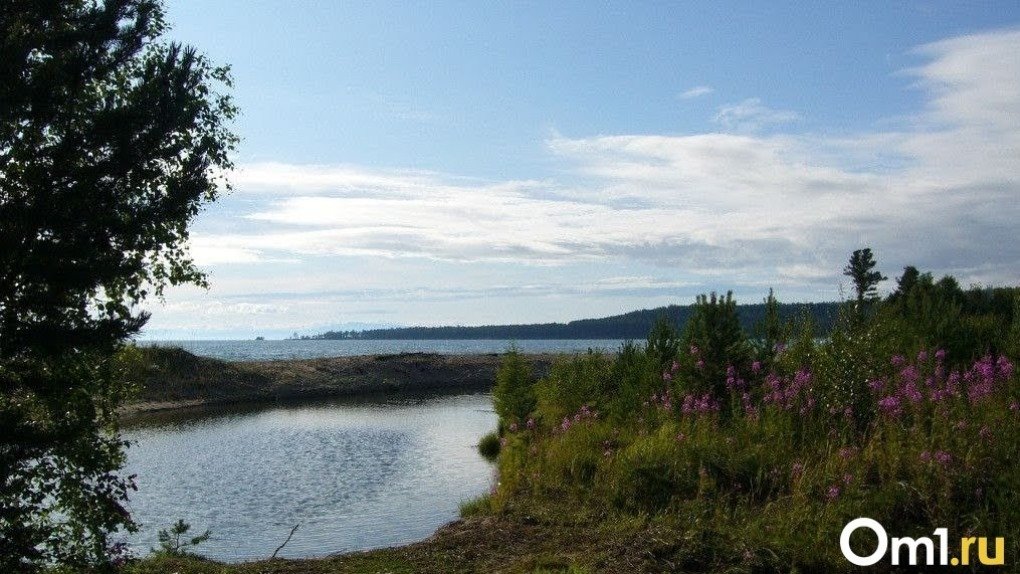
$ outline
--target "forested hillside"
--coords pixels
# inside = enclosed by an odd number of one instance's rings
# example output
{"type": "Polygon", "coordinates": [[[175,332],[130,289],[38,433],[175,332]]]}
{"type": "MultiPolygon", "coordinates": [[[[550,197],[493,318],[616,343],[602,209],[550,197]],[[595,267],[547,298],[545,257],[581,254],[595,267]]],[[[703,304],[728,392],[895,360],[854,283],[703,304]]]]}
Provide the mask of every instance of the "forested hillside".
{"type": "MultiPolygon", "coordinates": [[[[457,326],[392,328],[361,331],[332,331],[306,338],[315,339],[353,339],[374,340],[397,339],[626,339],[644,340],[658,318],[663,316],[682,329],[693,313],[694,306],[671,305],[667,307],[635,311],[620,315],[595,319],[587,319],[561,323],[480,326],[470,327],[457,326]]],[[[825,334],[830,330],[837,313],[839,304],[835,302],[778,304],[781,320],[798,318],[806,314],[812,318],[817,334],[825,334]]],[[[756,326],[763,319],[766,307],[764,303],[737,306],[740,323],[746,331],[753,334],[756,326]]]]}

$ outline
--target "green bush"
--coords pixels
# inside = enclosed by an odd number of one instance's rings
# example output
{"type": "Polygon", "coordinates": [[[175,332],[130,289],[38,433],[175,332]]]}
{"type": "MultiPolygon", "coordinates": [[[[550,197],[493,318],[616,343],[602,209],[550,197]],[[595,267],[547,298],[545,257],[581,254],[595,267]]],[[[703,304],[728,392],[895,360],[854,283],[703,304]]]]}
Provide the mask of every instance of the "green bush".
{"type": "Polygon", "coordinates": [[[657,363],[661,372],[669,370],[673,362],[679,358],[680,344],[679,333],[675,325],[667,318],[663,316],[657,319],[647,339],[646,354],[657,363]]]}
{"type": "Polygon", "coordinates": [[[483,436],[479,442],[478,449],[483,458],[491,462],[495,460],[499,455],[501,447],[499,434],[494,431],[483,436]]]}
{"type": "Polygon", "coordinates": [[[503,423],[507,425],[514,424],[523,424],[535,407],[536,402],[532,374],[531,365],[515,346],[512,346],[504,356],[497,373],[495,387],[493,391],[494,408],[503,423]]]}
{"type": "Polygon", "coordinates": [[[589,350],[588,352],[554,364],[549,375],[536,384],[535,391],[538,398],[538,411],[547,427],[561,424],[562,419],[575,415],[584,406],[597,410],[603,410],[612,399],[609,393],[614,386],[611,381],[612,369],[614,361],[608,356],[600,351],[589,350]]]}
{"type": "Polygon", "coordinates": [[[732,292],[727,292],[726,297],[719,297],[713,291],[709,296],[699,295],[691,318],[685,327],[682,339],[683,352],[680,364],[683,384],[681,390],[697,394],[708,393],[718,399],[726,394],[727,371],[732,365],[741,373],[746,373],[751,365],[752,349],[749,341],[740,324],[732,292]]]}
{"type": "Polygon", "coordinates": [[[207,530],[200,535],[191,537],[187,536],[191,526],[182,519],[180,519],[169,529],[161,529],[158,533],[158,539],[160,546],[158,549],[153,549],[154,552],[174,556],[183,556],[193,554],[193,549],[197,546],[207,541],[211,536],[211,531],[207,530]]]}

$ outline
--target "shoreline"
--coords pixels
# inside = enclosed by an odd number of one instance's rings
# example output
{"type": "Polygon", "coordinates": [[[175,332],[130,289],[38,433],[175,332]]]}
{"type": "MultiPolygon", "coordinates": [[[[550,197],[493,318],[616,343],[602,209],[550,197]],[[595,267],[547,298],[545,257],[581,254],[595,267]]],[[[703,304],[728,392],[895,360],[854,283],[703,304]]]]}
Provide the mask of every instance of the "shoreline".
{"type": "MultiPolygon", "coordinates": [[[[135,397],[120,409],[121,415],[127,417],[148,413],[245,403],[259,404],[344,397],[375,394],[491,390],[502,355],[494,353],[449,355],[419,352],[382,355],[366,355],[323,358],[230,362],[196,355],[178,348],[152,348],[143,351],[139,390],[135,397]]],[[[537,377],[545,376],[555,360],[567,355],[546,353],[525,355],[537,377]]]]}

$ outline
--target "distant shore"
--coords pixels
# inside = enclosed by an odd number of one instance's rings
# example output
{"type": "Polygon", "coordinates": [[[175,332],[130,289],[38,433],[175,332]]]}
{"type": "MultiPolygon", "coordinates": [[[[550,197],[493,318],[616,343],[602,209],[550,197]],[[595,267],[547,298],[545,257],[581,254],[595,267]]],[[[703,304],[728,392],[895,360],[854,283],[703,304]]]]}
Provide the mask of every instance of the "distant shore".
{"type": "MultiPolygon", "coordinates": [[[[500,354],[474,354],[452,355],[428,353],[410,353],[289,360],[229,362],[195,355],[179,348],[152,348],[143,350],[140,389],[133,400],[122,408],[124,416],[165,410],[237,403],[268,402],[338,397],[377,393],[492,389],[501,358],[500,354]]],[[[538,376],[544,375],[560,354],[529,354],[528,358],[538,376]]]]}

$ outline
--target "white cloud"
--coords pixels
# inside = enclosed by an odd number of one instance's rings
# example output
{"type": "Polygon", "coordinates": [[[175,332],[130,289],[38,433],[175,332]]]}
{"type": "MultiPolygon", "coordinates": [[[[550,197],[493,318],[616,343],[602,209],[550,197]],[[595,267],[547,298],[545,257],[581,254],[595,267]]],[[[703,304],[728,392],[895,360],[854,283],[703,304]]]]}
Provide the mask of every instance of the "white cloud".
{"type": "MultiPolygon", "coordinates": [[[[554,137],[547,146],[567,174],[554,181],[485,181],[420,171],[383,171],[354,166],[311,166],[265,163],[244,166],[233,180],[239,191],[265,194],[257,209],[246,216],[260,232],[196,235],[196,254],[201,262],[254,261],[299,257],[398,258],[461,262],[567,266],[587,262],[628,265],[657,265],[675,269],[685,285],[689,276],[718,277],[738,285],[834,285],[849,250],[870,244],[891,276],[902,263],[958,274],[963,283],[990,278],[1017,282],[1020,253],[1013,231],[1020,212],[1020,32],[1002,31],[952,39],[920,48],[926,63],[909,71],[928,100],[908,129],[843,136],[789,134],[755,135],[756,130],[797,120],[796,113],[769,109],[756,99],[720,108],[715,121],[732,132],[681,136],[621,135],[579,138],[554,137]]],[[[615,280],[636,289],[658,285],[607,266],[609,279],[588,281],[597,288],[610,288],[615,280]]]]}
{"type": "Polygon", "coordinates": [[[750,98],[738,103],[721,106],[712,120],[726,129],[742,132],[756,132],[764,128],[793,122],[800,119],[800,115],[794,111],[772,109],[766,106],[757,98],[750,98]]]}
{"type": "Polygon", "coordinates": [[[712,87],[705,85],[700,85],[691,88],[683,92],[678,96],[682,99],[693,99],[713,93],[715,91],[712,87]]]}
{"type": "Polygon", "coordinates": [[[203,266],[234,263],[258,263],[263,261],[260,252],[243,245],[233,246],[218,245],[214,238],[200,236],[193,239],[190,243],[190,252],[196,264],[203,266]]]}

